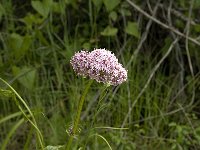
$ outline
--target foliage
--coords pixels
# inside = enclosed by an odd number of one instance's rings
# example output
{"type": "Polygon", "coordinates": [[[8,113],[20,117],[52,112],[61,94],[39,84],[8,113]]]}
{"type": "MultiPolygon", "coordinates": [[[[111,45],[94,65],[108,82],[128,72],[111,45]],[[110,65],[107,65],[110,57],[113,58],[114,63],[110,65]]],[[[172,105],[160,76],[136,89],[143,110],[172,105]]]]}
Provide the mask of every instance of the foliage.
{"type": "Polygon", "coordinates": [[[199,110],[200,104],[199,100],[200,94],[200,66],[199,35],[200,29],[199,0],[158,1],[102,0],[90,0],[86,1],[80,0],[1,0],[0,5],[0,78],[6,80],[8,84],[0,83],[0,149],[39,149],[39,143],[37,134],[41,131],[47,149],[62,149],[69,138],[66,129],[70,129],[78,104],[79,99],[88,79],[77,77],[70,66],[69,60],[74,53],[82,49],[91,50],[95,48],[106,48],[115,53],[128,71],[128,81],[120,86],[107,89],[106,94],[101,97],[101,90],[105,88],[100,83],[93,83],[91,90],[86,98],[81,117],[80,132],[75,138],[73,143],[74,149],[117,149],[148,149],[152,150],[159,149],[200,149],[200,131],[199,127],[200,121],[199,110]],[[13,91],[7,86],[12,85],[13,91]],[[172,45],[172,51],[167,53],[172,45]],[[175,40],[179,41],[173,45],[172,44],[175,40]],[[144,11],[152,17],[145,15],[144,11]],[[182,37],[177,32],[183,33],[182,37]],[[158,63],[164,58],[161,64],[158,63]],[[161,24],[155,20],[160,20],[161,24]],[[135,5],[140,8],[136,9],[135,5]]]}

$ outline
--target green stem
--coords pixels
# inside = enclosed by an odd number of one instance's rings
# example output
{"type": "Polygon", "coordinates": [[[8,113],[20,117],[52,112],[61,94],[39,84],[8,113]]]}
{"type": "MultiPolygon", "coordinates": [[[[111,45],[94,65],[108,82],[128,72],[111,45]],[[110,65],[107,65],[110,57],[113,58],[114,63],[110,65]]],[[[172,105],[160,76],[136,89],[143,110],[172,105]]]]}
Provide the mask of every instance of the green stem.
{"type": "Polygon", "coordinates": [[[100,113],[101,109],[101,104],[107,93],[106,91],[108,88],[107,84],[106,86],[105,84],[102,90],[101,90],[98,102],[96,112],[95,111],[94,116],[91,124],[91,128],[93,128],[94,123],[96,120],[97,115],[100,113]]]}
{"type": "Polygon", "coordinates": [[[81,114],[82,109],[85,99],[86,96],[92,83],[93,83],[93,80],[89,80],[88,84],[87,84],[85,89],[83,93],[79,102],[79,103],[78,107],[77,112],[73,126],[72,133],[69,138],[67,145],[67,148],[65,149],[70,150],[71,145],[73,140],[73,135],[75,135],[77,131],[78,126],[81,114]]]}

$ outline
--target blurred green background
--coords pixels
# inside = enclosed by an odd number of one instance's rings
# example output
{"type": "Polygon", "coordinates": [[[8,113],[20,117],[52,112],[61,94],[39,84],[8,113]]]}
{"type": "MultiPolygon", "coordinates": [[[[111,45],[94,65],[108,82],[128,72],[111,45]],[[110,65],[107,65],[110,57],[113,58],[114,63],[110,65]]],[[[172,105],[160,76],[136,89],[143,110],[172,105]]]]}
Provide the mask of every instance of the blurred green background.
{"type": "MultiPolygon", "coordinates": [[[[105,48],[113,52],[128,71],[128,81],[117,87],[109,87],[98,109],[97,105],[101,90],[105,87],[100,83],[94,82],[84,104],[80,127],[81,131],[74,142],[74,150],[79,148],[97,150],[109,149],[102,135],[114,150],[167,150],[171,149],[180,150],[196,150],[200,149],[200,67],[200,0],[179,0],[175,1],[149,0],[44,0],[0,0],[0,77],[8,82],[20,95],[26,102],[32,111],[44,138],[45,145],[65,145],[68,139],[66,131],[72,124],[81,94],[88,80],[81,77],[76,76],[69,62],[74,53],[83,49],[91,51],[95,48],[105,48]],[[114,128],[129,128],[124,130],[114,128]]],[[[1,82],[0,87],[0,147],[10,150],[37,149],[35,130],[29,122],[22,120],[23,116],[9,92],[9,88],[1,82]]]]}

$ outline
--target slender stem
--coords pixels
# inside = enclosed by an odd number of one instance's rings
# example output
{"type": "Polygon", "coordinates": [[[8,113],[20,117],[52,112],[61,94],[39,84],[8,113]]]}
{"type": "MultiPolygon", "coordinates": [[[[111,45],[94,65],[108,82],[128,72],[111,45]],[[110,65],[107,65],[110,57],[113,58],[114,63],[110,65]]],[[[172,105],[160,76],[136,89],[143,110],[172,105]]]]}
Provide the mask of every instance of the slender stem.
{"type": "Polygon", "coordinates": [[[91,124],[91,129],[92,127],[93,126],[95,121],[96,121],[96,118],[99,113],[101,110],[101,104],[107,93],[107,91],[105,90],[107,90],[109,86],[105,85],[104,86],[102,90],[101,90],[98,102],[96,112],[94,114],[93,120],[91,124]]]}
{"type": "Polygon", "coordinates": [[[78,107],[77,112],[73,126],[72,132],[70,136],[67,144],[67,148],[65,149],[70,150],[71,144],[73,140],[73,136],[76,134],[80,118],[82,109],[85,99],[86,96],[92,83],[93,83],[93,80],[89,80],[88,84],[87,84],[85,89],[83,93],[79,102],[79,103],[78,107]]]}

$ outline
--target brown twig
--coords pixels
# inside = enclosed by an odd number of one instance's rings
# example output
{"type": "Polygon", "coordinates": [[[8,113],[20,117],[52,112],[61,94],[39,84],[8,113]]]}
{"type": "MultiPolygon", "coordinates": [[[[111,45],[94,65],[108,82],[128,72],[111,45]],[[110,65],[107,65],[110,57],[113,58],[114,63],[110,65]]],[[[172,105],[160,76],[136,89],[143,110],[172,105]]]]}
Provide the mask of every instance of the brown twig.
{"type": "MultiPolygon", "coordinates": [[[[182,33],[173,27],[169,26],[170,25],[165,24],[154,17],[150,15],[146,12],[143,10],[138,6],[136,4],[129,0],[126,0],[128,3],[138,11],[148,18],[152,20],[156,23],[169,30],[170,30],[180,36],[186,38],[186,35],[182,33]]],[[[193,38],[191,37],[187,37],[189,41],[190,41],[199,46],[200,46],[200,42],[199,42],[193,38]]]]}

